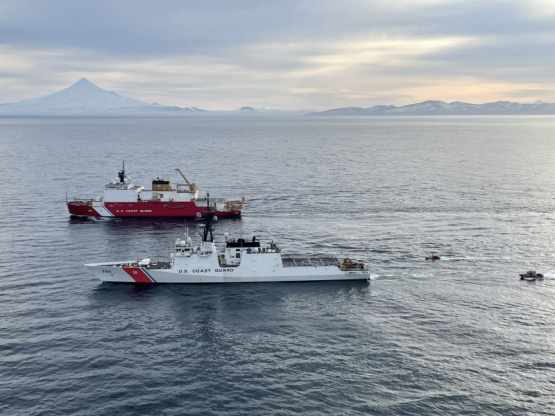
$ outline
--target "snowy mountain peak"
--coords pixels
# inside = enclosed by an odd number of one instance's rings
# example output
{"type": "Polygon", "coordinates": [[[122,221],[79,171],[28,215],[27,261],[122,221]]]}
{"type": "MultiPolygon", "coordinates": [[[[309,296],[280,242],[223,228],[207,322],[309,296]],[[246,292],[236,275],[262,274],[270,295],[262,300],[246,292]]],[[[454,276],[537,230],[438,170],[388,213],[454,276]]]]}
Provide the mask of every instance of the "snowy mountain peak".
{"type": "MultiPolygon", "coordinates": [[[[69,100],[73,102],[76,100],[86,102],[90,105],[97,107],[100,105],[107,104],[112,105],[116,104],[112,96],[118,97],[124,100],[133,100],[133,102],[140,103],[144,105],[148,104],[132,99],[123,97],[116,93],[102,89],[85,78],[81,78],[80,80],[69,87],[50,96],[56,95],[59,99],[61,97],[69,100]]],[[[126,103],[127,106],[130,103],[126,103]]]]}
{"type": "Polygon", "coordinates": [[[85,78],[81,78],[81,79],[66,89],[67,90],[71,89],[76,90],[81,93],[94,93],[94,91],[98,92],[102,92],[112,94],[117,96],[121,96],[113,91],[108,91],[103,89],[85,78]]]}
{"type": "Polygon", "coordinates": [[[94,84],[92,83],[87,79],[83,77],[84,78],[82,78],[71,86],[72,87],[78,87],[76,86],[82,87],[93,86],[99,88],[94,84]]]}
{"type": "Polygon", "coordinates": [[[35,99],[31,99],[9,104],[0,105],[0,115],[130,115],[142,115],[154,113],[159,114],[178,114],[204,112],[197,109],[163,106],[159,104],[153,104],[122,96],[116,93],[102,89],[85,78],[81,79],[72,85],[58,92],[35,99]]]}

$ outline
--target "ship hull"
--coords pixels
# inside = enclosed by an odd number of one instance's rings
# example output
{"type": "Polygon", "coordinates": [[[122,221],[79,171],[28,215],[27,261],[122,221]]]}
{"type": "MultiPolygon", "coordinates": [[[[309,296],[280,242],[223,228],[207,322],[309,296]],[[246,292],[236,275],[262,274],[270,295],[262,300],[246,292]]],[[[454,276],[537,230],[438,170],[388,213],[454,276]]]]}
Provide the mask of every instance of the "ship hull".
{"type": "MultiPolygon", "coordinates": [[[[130,202],[113,202],[108,203],[94,201],[86,203],[78,202],[68,202],[67,205],[70,214],[74,216],[109,217],[183,217],[192,218],[198,215],[204,216],[207,207],[198,205],[193,202],[169,202],[159,201],[155,202],[147,201],[128,203],[130,202]]],[[[219,217],[237,217],[241,215],[241,210],[227,211],[220,211],[216,210],[215,214],[219,217]]]]}
{"type": "Polygon", "coordinates": [[[150,269],[146,267],[120,267],[115,264],[131,264],[132,262],[125,262],[88,264],[84,265],[98,278],[103,282],[139,284],[153,284],[160,283],[169,284],[244,283],[285,282],[334,281],[368,280],[369,274],[368,270],[342,271],[337,266],[311,267],[280,267],[271,272],[257,272],[246,267],[219,267],[211,269],[190,270],[174,268],[168,269],[150,269]]]}

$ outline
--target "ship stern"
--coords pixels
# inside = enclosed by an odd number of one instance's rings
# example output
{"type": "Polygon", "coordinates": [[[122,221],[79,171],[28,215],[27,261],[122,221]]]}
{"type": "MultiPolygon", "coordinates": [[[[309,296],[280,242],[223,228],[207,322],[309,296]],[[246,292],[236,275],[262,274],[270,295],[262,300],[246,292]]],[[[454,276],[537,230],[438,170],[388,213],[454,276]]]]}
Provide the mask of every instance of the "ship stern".
{"type": "Polygon", "coordinates": [[[89,216],[98,217],[101,215],[94,208],[92,203],[92,199],[90,200],[74,200],[66,203],[68,208],[69,213],[73,216],[89,216]]]}

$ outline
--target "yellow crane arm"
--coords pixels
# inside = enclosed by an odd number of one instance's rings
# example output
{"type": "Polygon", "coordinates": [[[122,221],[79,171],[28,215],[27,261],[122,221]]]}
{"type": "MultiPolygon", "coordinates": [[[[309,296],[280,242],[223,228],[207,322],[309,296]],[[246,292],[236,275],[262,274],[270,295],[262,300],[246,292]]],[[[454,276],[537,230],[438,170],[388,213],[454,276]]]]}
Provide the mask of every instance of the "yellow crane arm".
{"type": "Polygon", "coordinates": [[[195,192],[196,189],[196,185],[194,183],[190,183],[186,178],[182,172],[181,173],[180,169],[176,168],[175,170],[182,176],[187,185],[188,185],[191,192],[195,192]]]}

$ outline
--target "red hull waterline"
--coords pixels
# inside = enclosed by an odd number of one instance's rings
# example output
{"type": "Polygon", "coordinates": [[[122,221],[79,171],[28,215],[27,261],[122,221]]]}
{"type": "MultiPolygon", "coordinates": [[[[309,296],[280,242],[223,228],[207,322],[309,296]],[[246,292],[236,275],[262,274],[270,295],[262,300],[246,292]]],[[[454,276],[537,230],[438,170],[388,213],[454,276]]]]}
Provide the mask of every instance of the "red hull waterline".
{"type": "MultiPolygon", "coordinates": [[[[75,216],[110,217],[185,217],[190,218],[197,217],[198,213],[202,216],[207,209],[207,206],[198,206],[193,202],[186,203],[158,202],[149,202],[125,203],[120,204],[116,203],[104,205],[104,209],[107,211],[107,215],[101,215],[93,206],[86,203],[76,203],[72,201],[67,203],[69,213],[75,216]]],[[[241,214],[241,209],[236,211],[216,211],[217,217],[239,217],[241,214]]]]}

